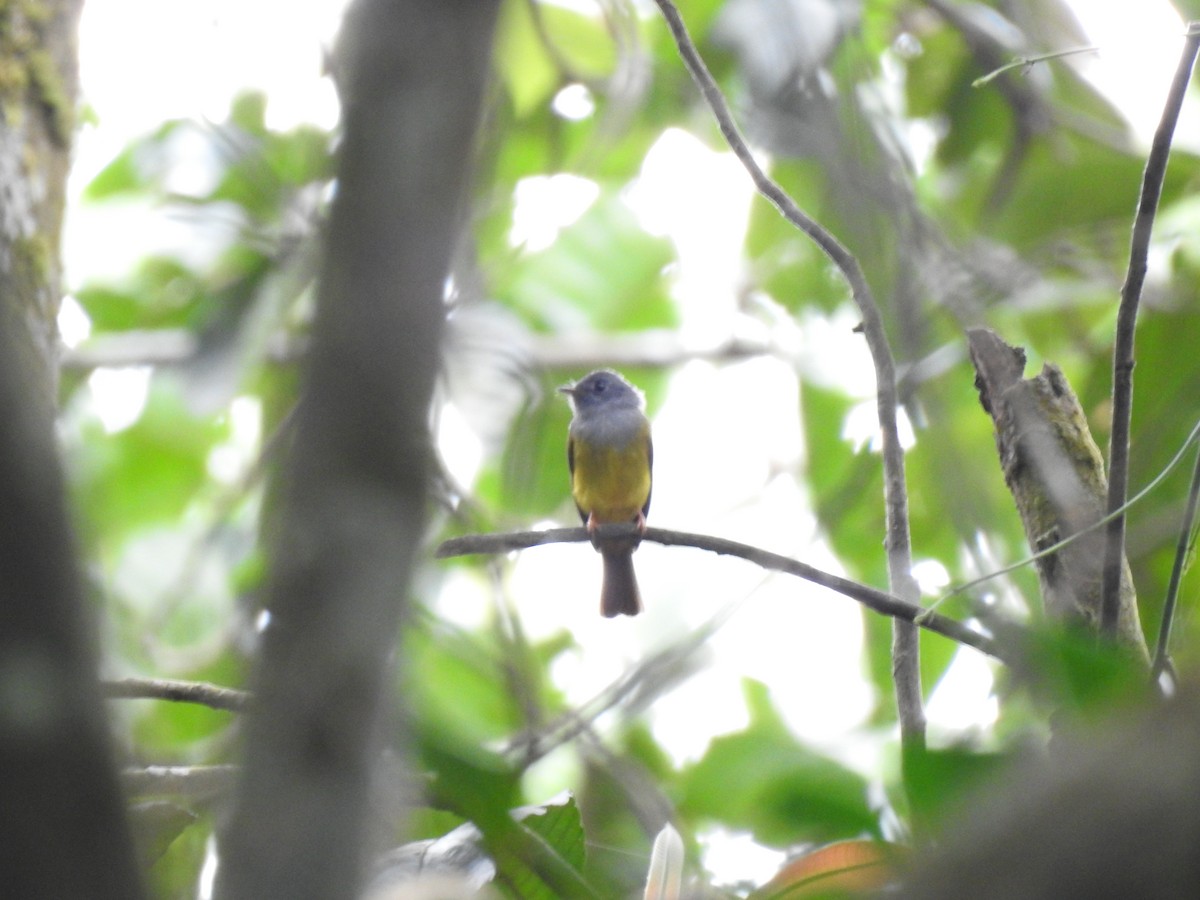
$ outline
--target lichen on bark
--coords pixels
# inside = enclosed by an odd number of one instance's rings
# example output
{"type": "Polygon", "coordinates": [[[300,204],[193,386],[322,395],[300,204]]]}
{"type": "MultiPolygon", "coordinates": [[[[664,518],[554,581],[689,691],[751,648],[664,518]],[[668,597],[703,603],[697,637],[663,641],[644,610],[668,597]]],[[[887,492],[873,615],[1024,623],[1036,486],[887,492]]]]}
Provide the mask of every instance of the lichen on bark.
{"type": "MultiPolygon", "coordinates": [[[[1102,455],[1093,439],[1081,406],[1061,370],[1048,362],[1036,377],[1024,379],[1025,353],[986,329],[971,329],[968,338],[981,404],[993,419],[996,443],[1004,476],[1032,548],[1038,552],[1074,535],[1079,535],[1066,546],[1036,561],[1046,614],[1059,621],[1077,622],[1098,633],[1101,619],[1101,583],[1104,554],[1104,531],[1095,527],[1106,511],[1107,486],[1102,455]]],[[[1140,624],[1135,593],[1127,562],[1123,559],[1117,639],[1148,663],[1149,656],[1140,624]]]]}
{"type": "Polygon", "coordinates": [[[62,294],[59,250],[71,138],[74,127],[78,77],[75,44],[81,0],[0,0],[0,302],[13,305],[17,320],[24,322],[33,341],[26,343],[47,392],[52,396],[56,386],[57,342],[56,319],[62,294]]]}

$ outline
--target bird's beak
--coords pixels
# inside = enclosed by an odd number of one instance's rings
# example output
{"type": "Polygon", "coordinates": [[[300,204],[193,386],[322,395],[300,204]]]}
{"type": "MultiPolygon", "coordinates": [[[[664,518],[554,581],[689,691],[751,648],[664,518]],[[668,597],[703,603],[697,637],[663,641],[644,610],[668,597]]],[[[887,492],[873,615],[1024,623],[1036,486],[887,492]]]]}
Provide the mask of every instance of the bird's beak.
{"type": "Polygon", "coordinates": [[[575,392],[575,384],[564,384],[557,388],[558,392],[566,394],[573,396],[575,392]]]}

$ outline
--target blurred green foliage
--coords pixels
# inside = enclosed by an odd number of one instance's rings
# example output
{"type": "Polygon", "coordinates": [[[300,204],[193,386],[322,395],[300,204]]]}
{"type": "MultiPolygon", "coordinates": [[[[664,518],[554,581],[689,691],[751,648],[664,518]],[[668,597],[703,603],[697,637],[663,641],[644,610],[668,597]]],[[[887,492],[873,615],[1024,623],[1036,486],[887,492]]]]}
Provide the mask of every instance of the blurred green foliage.
{"type": "Polygon", "coordinates": [[[765,685],[748,681],[745,686],[750,722],[744,731],[715,738],[702,759],[683,771],[680,781],[679,812],[700,822],[716,820],[732,828],[745,829],[766,845],[784,848],[807,841],[828,841],[850,834],[872,833],[878,829],[877,817],[868,804],[866,779],[798,742],[771,704],[765,685]]]}
{"type": "MultiPolygon", "coordinates": [[[[984,70],[977,41],[918,2],[873,3],[844,21],[828,59],[790,73],[785,90],[769,95],[744,75],[758,61],[728,38],[731,0],[681,0],[679,8],[754,142],[769,149],[772,174],[859,256],[887,318],[914,440],[908,463],[913,545],[919,558],[938,561],[955,584],[1027,551],[997,463],[989,424],[972,390],[962,330],[985,324],[1067,371],[1104,445],[1112,323],[1145,152],[1107,102],[1062,62],[972,88],[984,70]]],[[[83,192],[83,202],[181,209],[202,227],[189,251],[151,253],[121,278],[74,286],[98,354],[120,337],[144,339],[150,384],[135,421],[112,430],[98,413],[93,370],[135,365],[127,356],[66,368],[62,425],[76,507],[113,672],[240,684],[253,645],[264,544],[273,530],[273,477],[294,400],[337,136],[306,126],[278,132],[267,125],[268,97],[246,93],[220,122],[169,121],[120,152],[83,192]],[[205,186],[182,194],[172,187],[178,167],[195,164],[199,146],[205,186]],[[187,348],[163,362],[161,348],[187,348]]],[[[569,878],[583,878],[599,896],[629,895],[644,876],[649,844],[669,809],[693,856],[713,829],[746,834],[775,849],[859,836],[898,838],[926,826],[1059,713],[1093,716],[1140,696],[1126,664],[1073,635],[1031,627],[1023,670],[1001,675],[999,717],[993,729],[877,772],[796,738],[772,702],[777,692],[816,687],[744,683],[748,723],[684,765],[666,755],[642,713],[671,682],[648,676],[576,710],[553,672],[579,648],[567,633],[539,643],[524,639],[518,615],[501,598],[474,629],[443,622],[431,604],[407,628],[398,691],[408,706],[398,744],[414,749],[425,780],[413,819],[394,814],[392,838],[430,836],[470,819],[499,863],[499,883],[509,896],[550,897],[569,878]],[[549,756],[575,797],[514,820],[508,810],[546,797],[525,796],[527,774],[549,756]]],[[[673,243],[647,231],[627,201],[646,154],[668,128],[686,128],[717,150],[724,145],[650,5],[598,4],[597,10],[506,0],[499,30],[491,107],[483,130],[468,257],[455,274],[452,314],[499,312],[509,332],[475,337],[496,351],[602,333],[631,339],[682,323],[673,243]],[[566,174],[594,183],[597,198],[545,248],[513,246],[515,192],[522,179],[566,174]],[[555,110],[563,90],[582,92],[591,111],[569,117],[555,110]]],[[[1182,146],[1172,156],[1138,342],[1132,485],[1145,485],[1177,450],[1195,423],[1200,374],[1194,351],[1200,266],[1200,156],[1182,146]]],[[[521,397],[490,430],[487,457],[474,484],[439,486],[439,538],[471,522],[518,523],[569,511],[563,444],[568,412],[552,390],[587,363],[538,371],[515,352],[479,378],[514,385],[521,397]]],[[[886,585],[879,457],[847,436],[846,421],[867,398],[805,374],[798,416],[808,446],[802,480],[824,539],[851,578],[886,585]]],[[[834,320],[850,303],[844,284],[825,259],[766,203],[755,201],[742,249],[746,288],[792,316],[834,320]]],[[[234,762],[233,716],[182,704],[137,702],[117,712],[130,762],[196,764],[234,762]]],[[[176,798],[139,816],[159,897],[191,896],[213,824],[211,798],[176,798]]],[[[1181,472],[1130,514],[1130,560],[1147,630],[1156,627],[1186,485],[1181,472]]],[[[862,740],[894,753],[889,622],[866,616],[866,672],[878,698],[862,740]]],[[[1020,596],[1037,623],[1036,580],[1027,570],[943,607],[959,619],[995,615],[997,593],[1020,596]]],[[[450,575],[477,575],[503,594],[505,562],[431,567],[419,590],[427,597],[450,575]]],[[[1187,575],[1175,659],[1182,670],[1195,667],[1200,625],[1188,602],[1200,584],[1187,575]]],[[[921,673],[929,693],[946,674],[957,649],[945,639],[925,638],[921,673]]],[[[671,368],[648,360],[637,373],[656,408],[671,368]]],[[[1071,45],[1074,32],[1023,34],[1031,51],[1071,45]]],[[[975,13],[1054,6],[1053,0],[976,8],[975,13]]],[[[788,45],[765,39],[757,52],[789,54],[788,45]]]]}

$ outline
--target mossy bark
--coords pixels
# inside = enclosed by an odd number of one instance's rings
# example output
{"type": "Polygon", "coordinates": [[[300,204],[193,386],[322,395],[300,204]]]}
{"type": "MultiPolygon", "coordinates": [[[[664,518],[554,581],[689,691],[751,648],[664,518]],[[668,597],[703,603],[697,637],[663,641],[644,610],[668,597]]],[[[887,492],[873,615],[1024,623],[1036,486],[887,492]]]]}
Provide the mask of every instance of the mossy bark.
{"type": "Polygon", "coordinates": [[[76,42],[77,22],[83,0],[0,0],[0,301],[14,310],[30,340],[18,342],[15,351],[29,354],[23,362],[35,371],[47,397],[53,398],[57,380],[57,315],[62,293],[59,248],[78,80],[76,42]]]}
{"type": "MultiPolygon", "coordinates": [[[[1101,618],[1101,582],[1105,540],[1102,528],[1082,533],[1102,519],[1106,509],[1107,485],[1102,458],[1077,399],[1059,367],[1047,363],[1036,377],[1024,379],[1025,355],[1023,349],[1010,346],[988,329],[972,329],[969,333],[970,355],[977,372],[976,383],[983,407],[993,418],[997,448],[1005,479],[1021,517],[1030,546],[1037,552],[1074,535],[1080,535],[1069,545],[1036,561],[1046,614],[1055,619],[1078,622],[1098,632],[1101,618]]],[[[1135,593],[1127,563],[1123,559],[1117,639],[1148,662],[1149,656],[1140,624],[1135,593]]]]}
{"type": "Polygon", "coordinates": [[[27,898],[139,898],[142,894],[98,685],[96,654],[69,520],[54,428],[56,377],[56,319],[61,295],[59,247],[77,78],[74,39],[82,0],[0,0],[0,798],[0,895],[27,898]]]}

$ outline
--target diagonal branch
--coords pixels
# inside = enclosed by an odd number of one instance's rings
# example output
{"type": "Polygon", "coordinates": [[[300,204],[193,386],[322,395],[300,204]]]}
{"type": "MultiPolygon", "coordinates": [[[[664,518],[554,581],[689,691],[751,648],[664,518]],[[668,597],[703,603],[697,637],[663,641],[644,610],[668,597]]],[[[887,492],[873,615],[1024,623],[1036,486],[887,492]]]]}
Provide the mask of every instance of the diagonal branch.
{"type": "MultiPolygon", "coordinates": [[[[794,576],[834,591],[855,600],[872,610],[915,628],[919,626],[1005,662],[1006,654],[993,638],[948,617],[933,613],[906,599],[825,571],[795,559],[753,546],[713,536],[649,527],[643,535],[643,540],[667,546],[685,546],[740,558],[766,569],[794,576]]],[[[537,531],[467,535],[447,540],[437,548],[438,559],[468,555],[505,553],[546,544],[584,542],[591,540],[586,528],[572,527],[537,531]]],[[[634,534],[633,525],[622,524],[600,525],[599,533],[602,537],[634,534]]]]}
{"type": "MultiPolygon", "coordinates": [[[[1127,491],[1134,357],[1134,336],[1141,291],[1145,279],[1151,234],[1164,181],[1174,131],[1200,44],[1200,23],[1190,23],[1183,50],[1147,160],[1131,240],[1130,261],[1119,304],[1113,360],[1113,410],[1109,457],[1108,512],[1114,512],[1124,505],[1127,491]]],[[[1112,636],[1117,632],[1120,604],[1120,588],[1125,537],[1125,516],[1117,515],[1109,523],[1106,534],[1102,587],[1102,633],[1112,636]]]]}
{"type": "MultiPolygon", "coordinates": [[[[899,439],[895,366],[877,305],[857,259],[834,235],[805,213],[786,192],[760,167],[745,141],[720,90],[691,39],[677,8],[671,0],[655,0],[676,42],[681,58],[713,113],[725,139],[750,176],[758,192],[776,207],[780,214],[816,244],[836,266],[846,280],[862,318],[862,330],[874,363],[877,383],[877,413],[881,430],[887,528],[886,543],[890,587],[904,603],[914,606],[920,594],[911,572],[911,545],[903,449],[899,439]]],[[[918,630],[908,620],[897,616],[894,628],[893,649],[893,677],[896,687],[898,712],[904,744],[916,747],[924,746],[925,720],[920,679],[918,630]]]]}

